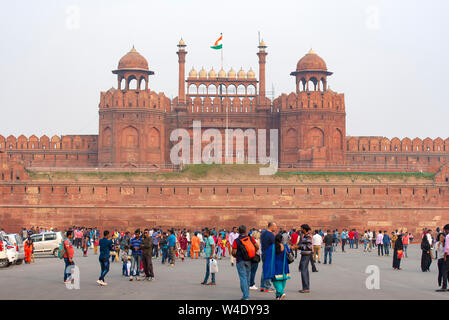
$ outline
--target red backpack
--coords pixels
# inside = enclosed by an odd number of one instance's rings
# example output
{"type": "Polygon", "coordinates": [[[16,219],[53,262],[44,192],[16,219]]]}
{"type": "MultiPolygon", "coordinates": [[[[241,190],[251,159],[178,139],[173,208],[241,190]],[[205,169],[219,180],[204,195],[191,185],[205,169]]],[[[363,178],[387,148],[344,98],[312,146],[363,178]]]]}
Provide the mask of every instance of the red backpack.
{"type": "Polygon", "coordinates": [[[247,236],[239,240],[241,244],[241,249],[243,258],[245,261],[249,261],[253,258],[254,258],[256,253],[255,248],[255,247],[249,236],[247,236]]]}

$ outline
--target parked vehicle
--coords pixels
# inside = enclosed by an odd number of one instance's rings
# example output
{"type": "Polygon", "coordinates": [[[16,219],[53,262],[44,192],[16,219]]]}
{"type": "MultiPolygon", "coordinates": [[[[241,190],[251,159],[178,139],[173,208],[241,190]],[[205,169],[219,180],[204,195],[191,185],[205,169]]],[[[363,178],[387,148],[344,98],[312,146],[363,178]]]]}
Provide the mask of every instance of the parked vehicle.
{"type": "Polygon", "coordinates": [[[7,249],[6,247],[7,245],[6,240],[5,242],[3,238],[0,234],[0,267],[5,267],[9,265],[9,263],[7,253],[7,249]]]}
{"type": "Polygon", "coordinates": [[[4,237],[7,238],[10,243],[15,247],[17,253],[17,257],[15,262],[17,265],[21,265],[19,264],[23,263],[25,257],[24,244],[21,238],[18,234],[8,234],[4,237]]]}
{"type": "Polygon", "coordinates": [[[34,255],[53,255],[56,257],[58,256],[58,252],[59,244],[63,241],[63,237],[61,232],[45,232],[43,233],[30,235],[33,242],[34,248],[34,255]]]}
{"type": "Polygon", "coordinates": [[[15,246],[9,242],[7,238],[0,235],[0,267],[7,267],[11,264],[16,262],[18,254],[15,246]]]}

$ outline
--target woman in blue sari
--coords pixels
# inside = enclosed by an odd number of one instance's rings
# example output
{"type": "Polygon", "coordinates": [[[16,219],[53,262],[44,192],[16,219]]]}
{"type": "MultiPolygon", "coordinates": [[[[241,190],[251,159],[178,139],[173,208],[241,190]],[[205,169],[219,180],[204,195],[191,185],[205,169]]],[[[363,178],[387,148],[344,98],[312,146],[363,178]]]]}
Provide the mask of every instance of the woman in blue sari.
{"type": "Polygon", "coordinates": [[[275,244],[268,248],[266,254],[266,260],[263,266],[263,270],[264,280],[268,279],[272,280],[273,285],[276,290],[276,300],[283,300],[286,295],[284,291],[286,284],[286,280],[291,278],[289,271],[289,267],[287,258],[287,254],[291,252],[287,244],[283,245],[282,242],[282,235],[278,234],[275,238],[275,244]]]}

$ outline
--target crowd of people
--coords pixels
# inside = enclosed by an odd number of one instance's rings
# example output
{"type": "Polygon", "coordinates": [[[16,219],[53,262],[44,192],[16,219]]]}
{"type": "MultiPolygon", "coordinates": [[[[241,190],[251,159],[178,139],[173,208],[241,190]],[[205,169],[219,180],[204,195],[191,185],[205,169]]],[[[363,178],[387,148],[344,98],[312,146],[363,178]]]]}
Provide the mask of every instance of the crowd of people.
{"type": "MultiPolygon", "coordinates": [[[[177,260],[182,262],[186,259],[205,259],[205,275],[201,285],[216,285],[217,261],[229,255],[230,264],[236,267],[243,299],[249,299],[250,290],[258,290],[262,292],[275,293],[276,299],[284,299],[286,281],[291,278],[289,266],[299,255],[299,267],[302,287],[298,292],[305,293],[310,292],[309,264],[313,273],[317,272],[316,263],[321,263],[322,259],[324,264],[332,264],[332,257],[339,245],[343,253],[350,249],[358,249],[359,244],[363,244],[363,252],[370,252],[376,248],[379,256],[389,256],[393,250],[393,261],[392,266],[394,270],[401,270],[401,260],[408,257],[407,248],[413,241],[413,234],[396,230],[389,233],[385,230],[372,231],[368,229],[361,233],[354,229],[343,229],[340,234],[338,230],[313,230],[305,223],[298,229],[284,230],[277,227],[276,223],[271,222],[262,230],[253,228],[248,231],[246,226],[235,227],[228,231],[224,229],[206,228],[197,231],[175,229],[163,230],[159,228],[136,230],[132,234],[128,231],[103,231],[101,237],[98,228],[72,226],[65,234],[62,248],[65,265],[64,274],[64,282],[71,281],[67,267],[74,264],[74,249],[82,250],[83,256],[87,256],[89,247],[93,249],[94,254],[98,254],[99,247],[100,278],[96,282],[103,287],[107,285],[105,279],[110,267],[110,263],[120,261],[122,265],[122,275],[131,281],[154,280],[153,259],[160,259],[162,263],[174,267],[177,260]],[[260,269],[260,285],[256,286],[256,273],[260,269]],[[323,258],[321,251],[324,247],[323,258]]],[[[438,291],[446,291],[449,271],[449,224],[441,232],[438,227],[435,233],[427,229],[423,229],[421,237],[421,268],[423,272],[428,272],[433,259],[438,261],[438,291]]],[[[23,236],[25,240],[25,249],[30,240],[30,234],[47,231],[39,227],[28,230],[23,228],[23,236]]]]}

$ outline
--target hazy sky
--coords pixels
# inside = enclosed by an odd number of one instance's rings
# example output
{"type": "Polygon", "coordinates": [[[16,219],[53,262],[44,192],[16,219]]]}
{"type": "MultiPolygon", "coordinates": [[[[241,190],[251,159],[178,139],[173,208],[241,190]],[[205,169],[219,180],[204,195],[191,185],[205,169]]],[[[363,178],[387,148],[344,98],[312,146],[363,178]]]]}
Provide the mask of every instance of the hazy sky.
{"type": "Polygon", "coordinates": [[[116,77],[110,71],[116,68],[119,60],[134,45],[139,52],[146,57],[155,75],[150,77],[149,85],[152,90],[164,92],[169,98],[177,95],[177,66],[176,44],[182,36],[187,45],[186,72],[192,67],[220,70],[220,53],[209,48],[222,31],[223,37],[225,70],[231,67],[257,70],[257,34],[259,30],[268,47],[267,66],[267,91],[274,87],[275,95],[295,91],[295,82],[289,73],[295,69],[297,61],[312,47],[326,62],[329,70],[335,73],[327,80],[332,90],[345,93],[347,118],[347,135],[372,135],[392,137],[449,137],[449,92],[446,81],[449,74],[449,0],[417,1],[377,1],[345,0],[241,1],[160,0],[156,1],[43,0],[39,1],[3,1],[0,13],[0,135],[10,135],[98,134],[98,107],[100,92],[116,85],[116,77]]]}

